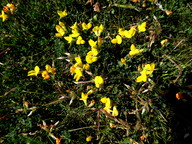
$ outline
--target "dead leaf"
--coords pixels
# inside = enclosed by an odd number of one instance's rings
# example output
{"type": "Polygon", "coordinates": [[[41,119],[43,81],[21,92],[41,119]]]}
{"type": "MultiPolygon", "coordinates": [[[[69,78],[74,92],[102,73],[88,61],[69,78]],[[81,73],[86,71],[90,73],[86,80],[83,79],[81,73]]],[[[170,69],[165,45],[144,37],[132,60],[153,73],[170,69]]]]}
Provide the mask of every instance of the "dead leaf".
{"type": "Polygon", "coordinates": [[[100,3],[96,2],[93,6],[94,11],[99,12],[101,11],[101,7],[100,3]]]}

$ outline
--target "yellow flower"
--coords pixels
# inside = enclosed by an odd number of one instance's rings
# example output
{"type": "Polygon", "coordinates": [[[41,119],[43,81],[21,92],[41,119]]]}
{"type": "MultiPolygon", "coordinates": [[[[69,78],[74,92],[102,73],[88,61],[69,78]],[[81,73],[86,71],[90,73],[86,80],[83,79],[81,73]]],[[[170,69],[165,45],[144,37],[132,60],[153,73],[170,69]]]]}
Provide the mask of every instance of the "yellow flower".
{"type": "Polygon", "coordinates": [[[87,105],[88,94],[85,94],[82,92],[80,100],[84,100],[83,101],[85,105],[86,107],[87,105]]]}
{"type": "Polygon", "coordinates": [[[146,64],[144,68],[145,72],[146,70],[146,74],[149,74],[147,75],[152,74],[153,71],[157,69],[155,69],[155,64],[153,63],[151,64],[146,64]]]}
{"type": "Polygon", "coordinates": [[[61,37],[65,34],[66,30],[66,28],[64,24],[64,23],[59,21],[59,25],[55,25],[57,26],[55,27],[57,32],[59,32],[54,35],[57,37],[61,37]]]}
{"type": "Polygon", "coordinates": [[[165,45],[165,43],[169,42],[168,41],[168,39],[165,39],[160,42],[163,48],[165,45]]]}
{"type": "Polygon", "coordinates": [[[83,75],[83,74],[80,68],[76,68],[75,71],[74,79],[77,81],[79,81],[79,80],[83,75]]]}
{"type": "Polygon", "coordinates": [[[92,140],[92,136],[88,136],[86,139],[87,143],[88,142],[92,140]]]}
{"type": "Polygon", "coordinates": [[[100,101],[105,104],[105,107],[103,109],[109,113],[111,112],[111,102],[110,98],[104,97],[103,99],[102,97],[100,101]]]}
{"type": "Polygon", "coordinates": [[[77,29],[76,29],[72,30],[71,38],[72,37],[78,37],[80,34],[77,29]]]}
{"type": "Polygon", "coordinates": [[[68,15],[67,11],[65,10],[63,11],[57,11],[57,13],[60,17],[60,19],[68,15]]]}
{"type": "Polygon", "coordinates": [[[118,111],[116,107],[117,106],[113,106],[112,116],[115,116],[113,117],[118,116],[118,111]]]}
{"type": "Polygon", "coordinates": [[[43,71],[41,72],[43,79],[44,77],[44,80],[51,78],[50,77],[48,73],[48,71],[43,71]]]}
{"type": "Polygon", "coordinates": [[[78,30],[79,29],[76,21],[70,28],[74,30],[78,30]]]}
{"type": "Polygon", "coordinates": [[[76,43],[77,45],[84,44],[85,44],[85,42],[82,38],[81,36],[78,36],[76,43]]]}
{"type": "Polygon", "coordinates": [[[97,43],[98,41],[98,45],[100,48],[103,43],[103,39],[100,37],[98,37],[97,43]]]}
{"type": "Polygon", "coordinates": [[[93,48],[97,48],[97,41],[93,41],[91,38],[88,42],[92,49],[93,48]]]}
{"type": "Polygon", "coordinates": [[[138,28],[139,32],[145,32],[146,30],[146,22],[141,23],[143,24],[138,25],[138,28]]]}
{"type": "Polygon", "coordinates": [[[82,66],[83,64],[80,56],[76,57],[75,58],[76,63],[75,66],[83,67],[82,66]]]}
{"type": "Polygon", "coordinates": [[[126,59],[122,58],[121,59],[121,63],[125,65],[126,65],[126,61],[127,63],[126,59]]]}
{"type": "Polygon", "coordinates": [[[129,53],[130,56],[133,56],[139,54],[139,53],[143,52],[143,49],[140,50],[136,49],[135,45],[133,43],[130,48],[131,50],[129,53]]]}
{"type": "Polygon", "coordinates": [[[100,76],[96,76],[94,80],[95,84],[96,87],[99,88],[100,88],[100,86],[104,84],[104,81],[102,77],[100,76]]]}
{"type": "Polygon", "coordinates": [[[90,23],[87,24],[83,22],[82,25],[83,30],[87,30],[91,28],[92,26],[92,24],[90,23]]]}
{"type": "Polygon", "coordinates": [[[144,72],[140,75],[142,76],[137,77],[136,82],[146,82],[147,80],[147,76],[145,72],[144,72]]]}
{"type": "Polygon", "coordinates": [[[28,72],[28,76],[35,76],[33,75],[37,76],[40,72],[40,68],[37,66],[35,66],[34,70],[32,70],[28,72]]]}
{"type": "Polygon", "coordinates": [[[123,37],[126,36],[124,34],[124,30],[121,28],[119,28],[118,31],[119,35],[123,37]]]}
{"type": "Polygon", "coordinates": [[[88,63],[83,65],[83,69],[87,70],[91,67],[90,66],[88,63]]]}
{"type": "Polygon", "coordinates": [[[135,26],[132,26],[130,30],[129,31],[125,30],[124,32],[124,36],[127,38],[131,38],[135,35],[136,31],[135,26]]]}
{"type": "Polygon", "coordinates": [[[96,57],[95,53],[96,55],[96,50],[94,51],[89,51],[87,54],[85,59],[88,64],[90,64],[97,61],[98,59],[98,57],[96,57]]]}
{"type": "Polygon", "coordinates": [[[87,102],[88,96],[94,92],[93,90],[90,90],[85,94],[82,92],[80,100],[82,100],[84,102],[85,106],[87,106],[87,102]]]}
{"type": "Polygon", "coordinates": [[[55,141],[56,139],[56,144],[61,144],[61,139],[63,138],[56,138],[55,141]]]}
{"type": "Polygon", "coordinates": [[[103,31],[104,29],[103,25],[102,24],[99,26],[95,26],[92,30],[95,34],[95,35],[99,37],[103,31]]]}
{"type": "Polygon", "coordinates": [[[45,68],[48,73],[56,74],[55,69],[56,68],[52,68],[50,65],[46,65],[45,68]]]}
{"type": "Polygon", "coordinates": [[[69,36],[65,36],[64,39],[68,41],[68,43],[72,43],[74,40],[72,36],[70,34],[69,36]]]}
{"type": "Polygon", "coordinates": [[[122,39],[120,35],[117,35],[116,38],[111,40],[111,43],[115,44],[118,43],[116,44],[121,44],[122,43],[122,39]]]}
{"type": "Polygon", "coordinates": [[[8,17],[9,16],[5,14],[3,10],[2,11],[2,15],[1,13],[0,18],[2,18],[3,23],[8,17]]]}

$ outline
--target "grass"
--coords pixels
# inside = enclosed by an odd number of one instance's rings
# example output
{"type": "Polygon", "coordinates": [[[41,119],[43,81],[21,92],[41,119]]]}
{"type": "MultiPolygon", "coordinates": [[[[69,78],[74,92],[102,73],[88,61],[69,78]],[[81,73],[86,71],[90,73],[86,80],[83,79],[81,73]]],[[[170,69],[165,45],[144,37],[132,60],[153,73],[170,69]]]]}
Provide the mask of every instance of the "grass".
{"type": "MultiPolygon", "coordinates": [[[[56,143],[56,138],[61,138],[61,143],[135,143],[175,143],[173,144],[187,143],[191,141],[191,135],[186,137],[188,133],[192,134],[192,125],[190,116],[191,102],[191,74],[192,70],[191,63],[192,50],[191,41],[192,37],[191,20],[191,15],[192,5],[185,0],[174,0],[157,2],[143,1],[135,3],[127,0],[115,0],[97,1],[100,5],[94,5],[96,1],[92,4],[82,0],[48,1],[29,1],[15,0],[11,2],[16,6],[15,14],[9,16],[4,22],[0,21],[0,69],[1,67],[0,76],[1,83],[0,90],[0,143],[43,143],[56,143]],[[74,74],[70,74],[70,67],[76,62],[74,57],[81,56],[82,62],[86,63],[85,57],[91,48],[88,42],[92,38],[95,42],[98,37],[92,32],[92,28],[101,25],[105,26],[101,36],[103,43],[99,51],[98,60],[90,65],[90,69],[83,72],[84,76],[80,78],[79,82],[75,83],[74,74]],[[70,27],[77,21],[79,28],[83,22],[88,23],[92,23],[93,27],[86,31],[81,31],[81,36],[87,42],[82,45],[78,45],[74,42],[70,44],[62,37],[60,38],[55,36],[56,31],[55,27],[60,21],[65,23],[68,33],[64,36],[68,36],[72,32],[70,27]],[[143,22],[147,23],[145,32],[136,33],[131,39],[123,38],[121,44],[114,44],[110,41],[115,38],[118,33],[118,28],[129,30],[131,26],[137,26],[143,22]],[[52,78],[44,80],[41,75],[29,77],[28,72],[39,66],[41,70],[45,70],[47,64],[56,69],[56,75],[50,74],[52,78]],[[141,75],[138,69],[143,69],[145,64],[151,64],[155,63],[155,69],[145,82],[138,82],[134,81],[141,75]],[[119,115],[114,117],[103,109],[105,105],[100,100],[105,97],[110,98],[112,103],[111,111],[116,104],[119,115]],[[82,92],[86,94],[91,89],[95,91],[88,98],[88,106],[93,99],[96,103],[91,107],[86,106],[80,99],[82,92]],[[128,56],[131,44],[135,44],[137,49],[144,49],[142,53],[134,56],[128,56]],[[96,87],[93,81],[96,76],[102,76],[104,83],[100,88],[96,87]],[[68,14],[65,18],[59,19],[58,10],[66,10],[68,14]],[[178,92],[182,93],[183,98],[179,100],[175,97],[178,92]],[[165,39],[169,40],[164,46],[161,45],[161,41],[165,39]],[[92,136],[92,141],[86,142],[87,136],[92,136]],[[126,58],[126,64],[121,63],[121,58],[126,58]],[[167,15],[165,10],[173,11],[171,15],[167,15]],[[65,54],[70,52],[70,57],[65,54]],[[99,9],[93,9],[98,6],[99,9]]],[[[11,1],[3,0],[1,3],[1,9],[11,1]]]]}

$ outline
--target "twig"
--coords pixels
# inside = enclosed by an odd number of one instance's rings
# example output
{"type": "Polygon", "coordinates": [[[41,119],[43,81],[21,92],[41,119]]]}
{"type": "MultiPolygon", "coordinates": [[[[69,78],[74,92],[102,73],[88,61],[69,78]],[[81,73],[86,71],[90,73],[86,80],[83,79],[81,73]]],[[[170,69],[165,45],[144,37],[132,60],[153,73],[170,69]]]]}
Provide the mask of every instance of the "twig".
{"type": "Polygon", "coordinates": [[[179,73],[176,79],[172,81],[174,82],[172,83],[176,83],[182,74],[182,72],[181,68],[176,62],[172,60],[170,56],[166,55],[163,55],[163,57],[165,57],[169,60],[179,69],[179,73]]]}

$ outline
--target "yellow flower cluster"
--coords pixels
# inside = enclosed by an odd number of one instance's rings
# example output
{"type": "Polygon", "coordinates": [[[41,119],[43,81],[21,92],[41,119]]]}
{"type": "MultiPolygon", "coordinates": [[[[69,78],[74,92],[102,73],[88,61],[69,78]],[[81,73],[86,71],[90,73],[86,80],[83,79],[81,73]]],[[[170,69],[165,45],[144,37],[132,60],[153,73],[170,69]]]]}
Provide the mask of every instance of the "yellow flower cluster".
{"type": "Polygon", "coordinates": [[[16,9],[15,5],[11,3],[9,3],[5,6],[4,6],[2,11],[1,12],[0,18],[2,18],[3,23],[9,16],[9,15],[13,14],[13,13],[16,9]],[[6,13],[8,14],[5,14],[6,13]]]}
{"type": "MultiPolygon", "coordinates": [[[[128,39],[132,38],[135,34],[137,30],[136,31],[136,26],[132,26],[129,30],[124,30],[121,28],[118,29],[118,36],[117,34],[116,38],[112,39],[111,42],[111,43],[116,44],[121,44],[122,42],[122,38],[128,38],[128,39]]],[[[146,22],[141,23],[140,25],[138,25],[137,29],[138,27],[138,32],[140,33],[141,32],[145,32],[146,30],[146,22]]]]}
{"type": "Polygon", "coordinates": [[[155,67],[155,64],[153,63],[151,64],[146,64],[143,69],[140,73],[141,74],[138,78],[137,76],[136,82],[146,82],[148,77],[148,76],[152,74],[155,69],[156,71],[155,67]]]}
{"type": "Polygon", "coordinates": [[[54,75],[55,73],[56,75],[55,68],[53,68],[49,65],[46,65],[45,68],[47,70],[40,71],[40,68],[37,66],[35,66],[34,70],[29,71],[27,76],[38,76],[36,75],[41,74],[44,79],[45,80],[50,78],[49,72],[50,73],[54,75]]]}

